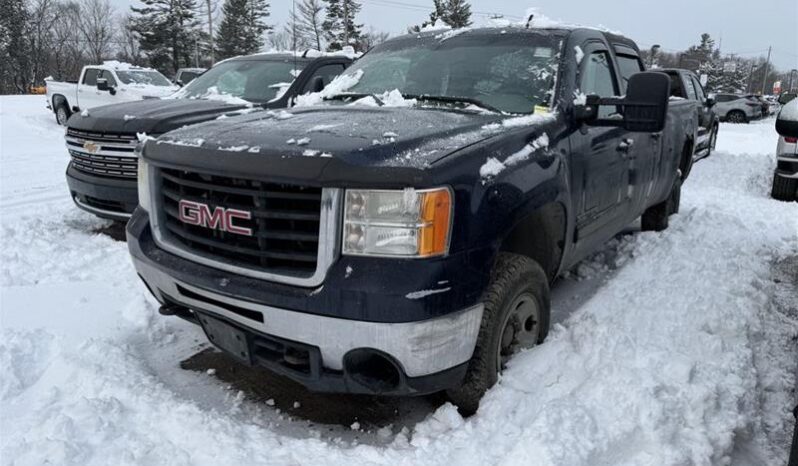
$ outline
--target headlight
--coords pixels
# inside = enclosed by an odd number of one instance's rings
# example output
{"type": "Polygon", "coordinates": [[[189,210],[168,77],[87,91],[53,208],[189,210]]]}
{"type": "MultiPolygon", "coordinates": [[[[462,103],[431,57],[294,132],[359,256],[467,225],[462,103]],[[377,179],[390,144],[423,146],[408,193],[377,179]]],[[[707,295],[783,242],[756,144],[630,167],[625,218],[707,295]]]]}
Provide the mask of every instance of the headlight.
{"type": "Polygon", "coordinates": [[[138,170],[137,174],[138,184],[138,191],[139,205],[145,210],[149,212],[151,211],[151,199],[150,186],[149,165],[144,159],[139,156],[138,161],[138,170]]]}
{"type": "Polygon", "coordinates": [[[427,257],[443,255],[448,252],[453,202],[451,192],[447,187],[427,190],[346,190],[343,243],[343,253],[350,255],[391,256],[406,257],[427,257]]]}

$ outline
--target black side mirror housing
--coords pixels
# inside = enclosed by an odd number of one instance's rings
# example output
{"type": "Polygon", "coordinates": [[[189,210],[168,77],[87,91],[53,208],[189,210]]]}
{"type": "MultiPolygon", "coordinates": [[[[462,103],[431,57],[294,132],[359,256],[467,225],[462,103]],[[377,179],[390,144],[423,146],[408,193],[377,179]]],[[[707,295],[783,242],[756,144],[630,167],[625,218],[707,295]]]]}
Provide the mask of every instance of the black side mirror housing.
{"type": "Polygon", "coordinates": [[[114,87],[113,86],[109,86],[107,79],[102,78],[98,78],[97,81],[96,85],[98,90],[101,91],[106,91],[110,93],[111,95],[115,95],[116,91],[114,87]]]}
{"type": "Polygon", "coordinates": [[[574,106],[574,118],[577,122],[581,122],[595,126],[621,126],[631,132],[658,132],[663,130],[666,123],[670,92],[670,79],[666,74],[657,72],[641,72],[631,76],[628,82],[626,98],[604,98],[594,95],[587,95],[584,102],[574,106]],[[598,119],[599,106],[623,106],[623,118],[609,119],[598,119]]]}
{"type": "Polygon", "coordinates": [[[711,97],[707,97],[705,102],[706,102],[707,107],[713,107],[716,103],[715,99],[711,97]]]}
{"type": "Polygon", "coordinates": [[[624,100],[624,128],[630,131],[639,132],[658,132],[664,129],[667,116],[670,92],[670,79],[665,73],[651,72],[642,72],[634,74],[630,77],[627,88],[627,94],[624,100]]]}
{"type": "Polygon", "coordinates": [[[315,93],[320,92],[324,89],[325,85],[324,80],[322,76],[316,76],[311,80],[310,85],[310,92],[311,92],[315,93]]]}

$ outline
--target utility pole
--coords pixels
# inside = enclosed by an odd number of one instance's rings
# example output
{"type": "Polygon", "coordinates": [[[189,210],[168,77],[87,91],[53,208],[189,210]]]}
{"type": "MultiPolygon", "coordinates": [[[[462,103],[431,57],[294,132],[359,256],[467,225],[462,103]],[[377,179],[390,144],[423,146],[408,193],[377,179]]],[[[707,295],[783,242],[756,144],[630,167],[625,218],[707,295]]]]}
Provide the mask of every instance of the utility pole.
{"type": "Polygon", "coordinates": [[[213,66],[215,59],[215,51],[213,31],[213,24],[211,4],[211,0],[206,0],[208,19],[208,32],[209,36],[210,56],[210,65],[213,66]]]}
{"type": "Polygon", "coordinates": [[[752,63],[750,68],[749,75],[748,84],[746,88],[746,93],[753,93],[752,84],[753,86],[753,79],[755,67],[755,63],[752,63]]]}
{"type": "Polygon", "coordinates": [[[771,56],[771,51],[772,47],[769,47],[768,52],[767,60],[766,63],[763,77],[762,90],[761,95],[765,95],[765,92],[767,80],[769,73],[769,64],[771,56]]]}

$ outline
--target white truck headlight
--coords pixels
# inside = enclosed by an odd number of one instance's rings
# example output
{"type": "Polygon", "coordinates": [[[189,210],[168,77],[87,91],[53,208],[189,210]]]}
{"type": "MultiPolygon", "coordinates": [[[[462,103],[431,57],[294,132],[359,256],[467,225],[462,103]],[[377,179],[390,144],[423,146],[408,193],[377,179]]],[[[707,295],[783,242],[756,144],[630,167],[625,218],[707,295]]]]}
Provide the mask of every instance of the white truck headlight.
{"type": "Polygon", "coordinates": [[[143,158],[139,157],[138,162],[137,178],[138,182],[138,193],[139,205],[148,212],[152,212],[151,205],[150,178],[149,165],[143,158]]]}
{"type": "Polygon", "coordinates": [[[343,244],[343,253],[349,255],[415,257],[427,257],[445,255],[448,251],[452,216],[453,198],[450,188],[438,188],[426,190],[407,189],[403,190],[346,190],[345,202],[343,244]]]}

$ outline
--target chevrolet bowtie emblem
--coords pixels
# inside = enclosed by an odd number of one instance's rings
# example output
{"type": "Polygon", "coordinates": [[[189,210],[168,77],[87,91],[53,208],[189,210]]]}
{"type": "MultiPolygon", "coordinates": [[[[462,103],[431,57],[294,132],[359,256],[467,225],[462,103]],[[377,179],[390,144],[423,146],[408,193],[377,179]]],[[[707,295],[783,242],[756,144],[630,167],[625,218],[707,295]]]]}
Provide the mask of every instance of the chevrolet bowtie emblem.
{"type": "Polygon", "coordinates": [[[83,144],[83,148],[88,152],[92,154],[95,154],[100,148],[101,147],[92,142],[86,142],[83,144]]]}

